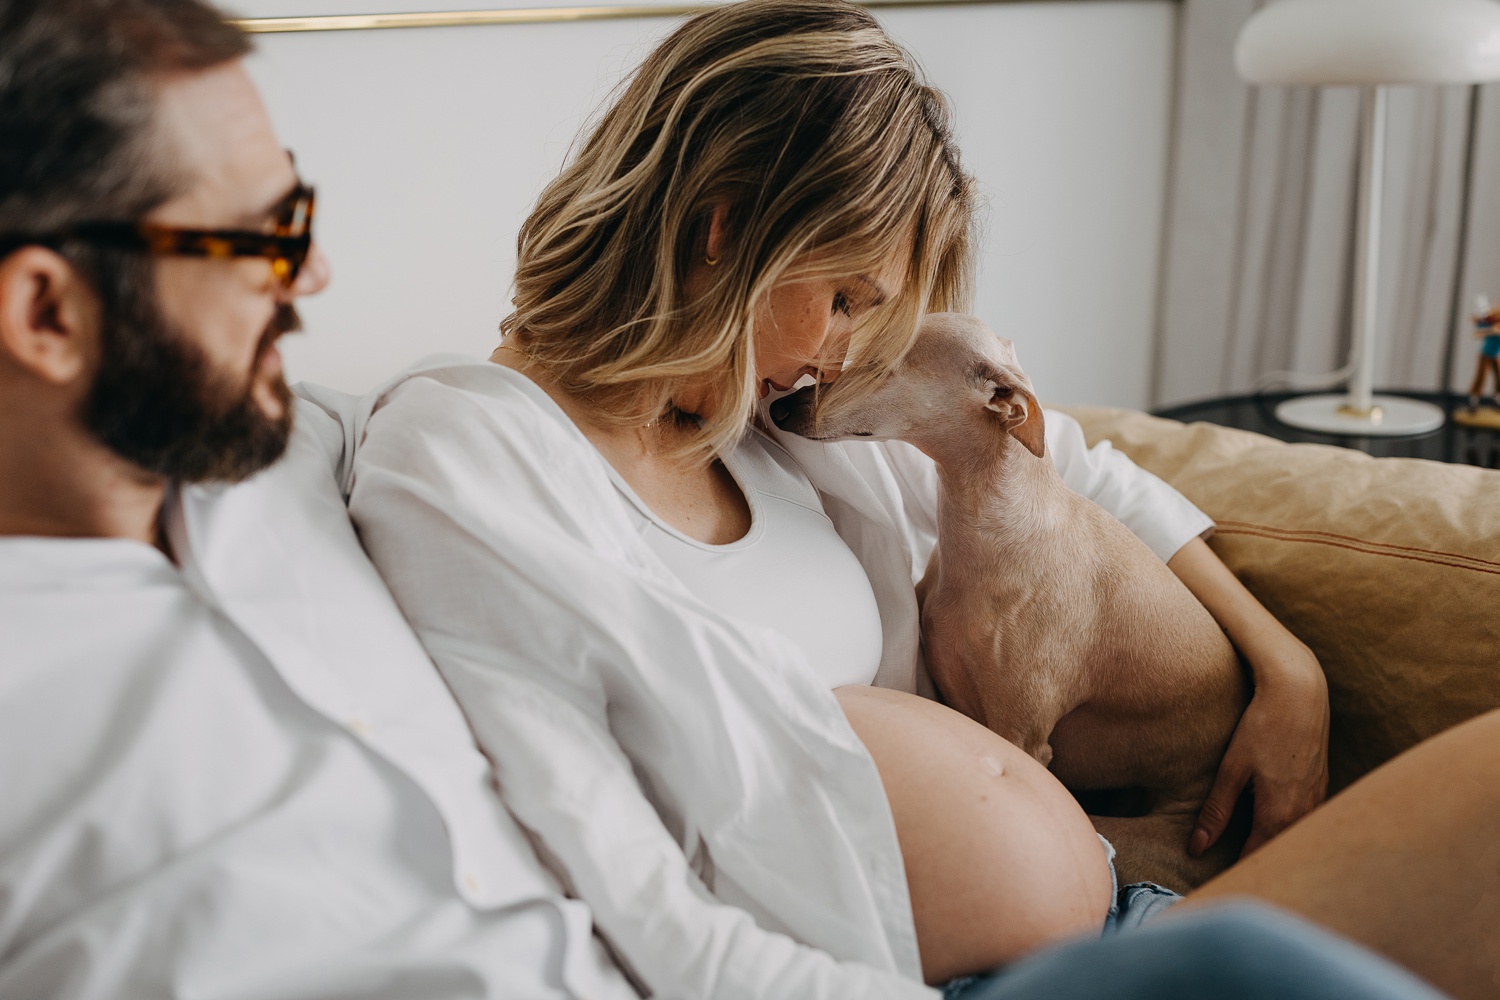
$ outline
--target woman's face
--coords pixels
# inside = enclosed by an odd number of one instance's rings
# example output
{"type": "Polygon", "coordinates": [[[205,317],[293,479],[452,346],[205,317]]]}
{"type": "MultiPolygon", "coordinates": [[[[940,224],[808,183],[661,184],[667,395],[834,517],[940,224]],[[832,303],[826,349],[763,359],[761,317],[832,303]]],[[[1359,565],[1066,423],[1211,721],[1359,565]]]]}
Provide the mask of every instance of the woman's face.
{"type": "Polygon", "coordinates": [[[906,279],[906,259],[897,257],[875,272],[851,274],[841,278],[786,282],[773,288],[757,315],[755,365],[762,399],[773,389],[785,392],[807,374],[826,382],[835,379],[846,354],[853,329],[866,314],[892,298],[906,279]]]}

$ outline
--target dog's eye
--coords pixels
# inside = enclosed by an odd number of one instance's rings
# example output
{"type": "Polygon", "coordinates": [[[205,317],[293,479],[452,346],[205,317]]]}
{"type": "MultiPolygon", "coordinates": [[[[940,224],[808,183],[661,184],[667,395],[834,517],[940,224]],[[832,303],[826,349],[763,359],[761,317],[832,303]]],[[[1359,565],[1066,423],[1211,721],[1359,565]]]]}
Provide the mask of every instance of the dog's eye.
{"type": "Polygon", "coordinates": [[[844,314],[847,318],[851,316],[851,305],[848,298],[844,292],[836,292],[833,298],[832,307],[832,312],[844,314]]]}

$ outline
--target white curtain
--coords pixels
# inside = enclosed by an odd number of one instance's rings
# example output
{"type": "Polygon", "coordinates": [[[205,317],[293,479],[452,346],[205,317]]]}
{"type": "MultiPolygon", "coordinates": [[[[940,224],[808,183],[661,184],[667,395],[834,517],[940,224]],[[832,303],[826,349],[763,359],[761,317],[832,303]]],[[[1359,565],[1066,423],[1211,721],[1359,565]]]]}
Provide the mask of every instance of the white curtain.
{"type": "MultiPolygon", "coordinates": [[[[1261,0],[1182,0],[1179,11],[1175,117],[1152,390],[1155,406],[1253,390],[1274,372],[1292,371],[1310,375],[1334,371],[1347,361],[1359,145],[1359,93],[1355,88],[1250,87],[1239,80],[1233,65],[1234,39],[1261,0]]],[[[1475,360],[1467,316],[1478,293],[1500,298],[1500,87],[1393,87],[1388,104],[1376,386],[1428,390],[1467,385],[1475,360]]]]}

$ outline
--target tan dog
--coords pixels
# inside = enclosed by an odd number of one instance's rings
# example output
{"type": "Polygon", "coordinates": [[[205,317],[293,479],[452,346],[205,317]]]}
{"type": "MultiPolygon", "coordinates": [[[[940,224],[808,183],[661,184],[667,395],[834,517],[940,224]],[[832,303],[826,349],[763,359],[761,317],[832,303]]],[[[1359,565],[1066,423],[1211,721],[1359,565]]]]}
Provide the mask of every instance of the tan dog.
{"type": "Polygon", "coordinates": [[[836,412],[815,412],[812,388],[773,403],[772,417],[783,430],[823,440],[858,438],[907,440],[936,461],[938,475],[939,546],[921,584],[923,649],[928,667],[946,703],[985,725],[1047,765],[1094,815],[1095,826],[1118,847],[1117,867],[1124,882],[1150,880],[1184,892],[1234,861],[1249,829],[1244,816],[1203,858],[1190,858],[1186,845],[1250,690],[1234,649],[1209,613],[1152,551],[1109,513],[1066,487],[1046,452],[1042,409],[1010,346],[972,317],[944,313],[926,318],[908,357],[873,394],[836,412]]]}

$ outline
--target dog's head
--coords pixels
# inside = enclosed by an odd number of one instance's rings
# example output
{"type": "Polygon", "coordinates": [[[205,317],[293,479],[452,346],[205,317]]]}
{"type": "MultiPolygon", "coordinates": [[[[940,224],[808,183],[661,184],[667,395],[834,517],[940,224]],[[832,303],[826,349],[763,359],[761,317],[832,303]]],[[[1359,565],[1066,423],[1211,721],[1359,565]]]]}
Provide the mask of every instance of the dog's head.
{"type": "Polygon", "coordinates": [[[821,406],[814,385],[773,402],[770,409],[772,420],[783,430],[824,441],[858,438],[906,440],[926,450],[956,435],[971,433],[976,420],[992,421],[1039,458],[1045,451],[1043,418],[1033,387],[1019,365],[1011,342],[997,336],[974,317],[951,312],[926,316],[910,351],[874,390],[859,400],[821,406]]]}

